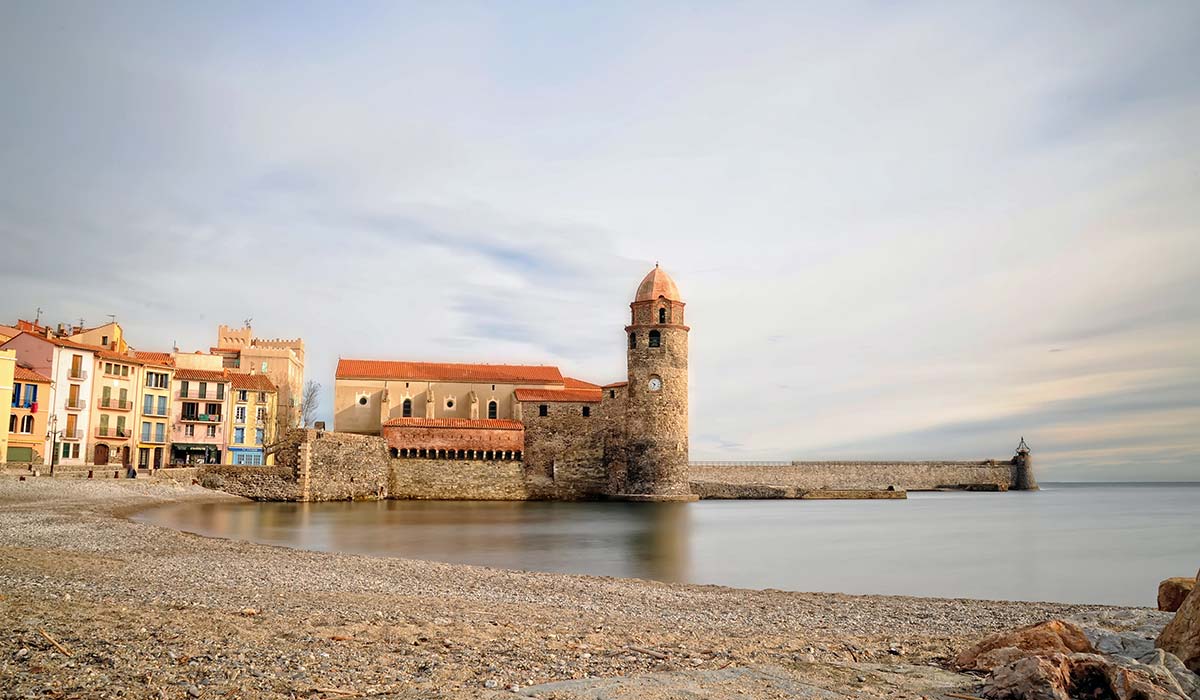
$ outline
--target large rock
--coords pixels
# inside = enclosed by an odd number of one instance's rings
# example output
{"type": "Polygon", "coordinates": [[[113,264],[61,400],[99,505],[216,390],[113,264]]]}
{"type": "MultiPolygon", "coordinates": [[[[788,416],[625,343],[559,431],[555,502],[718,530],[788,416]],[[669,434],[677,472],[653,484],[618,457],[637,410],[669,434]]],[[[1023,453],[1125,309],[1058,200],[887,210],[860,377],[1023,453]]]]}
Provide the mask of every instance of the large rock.
{"type": "Polygon", "coordinates": [[[1200,594],[1194,588],[1179,608],[1174,618],[1163,630],[1156,641],[1156,646],[1177,656],[1193,672],[1200,673],[1200,594]]]}
{"type": "Polygon", "coordinates": [[[960,654],[955,661],[957,668],[965,670],[989,671],[1000,666],[1012,663],[1023,657],[1034,655],[1085,653],[1096,653],[1095,649],[1089,641],[1081,628],[1070,622],[1059,620],[1051,620],[1046,622],[994,634],[985,638],[960,654]]]}
{"type": "Polygon", "coordinates": [[[1056,653],[1048,656],[1029,656],[992,670],[980,694],[989,700],[1071,700],[1077,698],[1101,700],[1187,700],[1169,671],[1163,668],[1146,666],[1128,659],[1116,659],[1094,654],[1077,653],[1068,655],[1056,653]]]}
{"type": "Polygon", "coordinates": [[[1195,588],[1196,578],[1180,577],[1174,577],[1163,580],[1159,585],[1157,600],[1159,610],[1167,612],[1176,612],[1191,591],[1195,588]]]}

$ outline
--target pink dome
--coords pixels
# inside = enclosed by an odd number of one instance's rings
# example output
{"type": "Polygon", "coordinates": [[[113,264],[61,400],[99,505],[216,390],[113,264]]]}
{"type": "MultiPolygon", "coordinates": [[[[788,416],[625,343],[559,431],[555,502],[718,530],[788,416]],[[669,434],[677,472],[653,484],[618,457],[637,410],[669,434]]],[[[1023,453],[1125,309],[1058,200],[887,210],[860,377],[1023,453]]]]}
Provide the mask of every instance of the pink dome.
{"type": "Polygon", "coordinates": [[[634,301],[649,301],[664,297],[669,300],[676,301],[681,301],[680,293],[674,280],[656,264],[655,268],[648,273],[639,285],[634,301]]]}

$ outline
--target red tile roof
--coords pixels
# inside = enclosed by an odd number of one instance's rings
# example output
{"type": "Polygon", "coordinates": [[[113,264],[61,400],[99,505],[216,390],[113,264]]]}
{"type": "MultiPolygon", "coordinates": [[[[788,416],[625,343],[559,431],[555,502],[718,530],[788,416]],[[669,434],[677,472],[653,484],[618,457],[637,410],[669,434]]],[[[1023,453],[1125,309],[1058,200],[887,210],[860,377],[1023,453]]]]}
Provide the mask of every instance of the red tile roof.
{"type": "Polygon", "coordinates": [[[229,372],[229,376],[232,381],[232,387],[235,389],[243,389],[262,392],[271,392],[276,391],[276,387],[266,375],[234,372],[229,372]]]}
{"type": "Polygon", "coordinates": [[[621,381],[617,382],[604,385],[602,388],[606,389],[624,387],[628,385],[628,381],[621,381]]]}
{"type": "Polygon", "coordinates": [[[563,378],[557,367],[545,366],[439,363],[346,359],[341,359],[338,364],[335,379],[372,379],[496,383],[535,384],[563,384],[563,378]]]}
{"type": "Polygon", "coordinates": [[[383,427],[390,427],[477,429],[502,430],[523,430],[524,426],[520,421],[501,419],[415,418],[394,418],[384,422],[383,427]]]}
{"type": "Polygon", "coordinates": [[[187,368],[176,368],[174,375],[175,379],[184,380],[193,380],[223,382],[231,382],[229,373],[224,370],[218,371],[187,368]]]}
{"type": "Polygon", "coordinates": [[[133,356],[145,362],[167,367],[174,367],[174,360],[171,353],[163,352],[134,351],[133,356]]]}
{"type": "Polygon", "coordinates": [[[563,379],[564,387],[568,389],[601,389],[600,385],[571,377],[564,377],[563,379]]]}
{"type": "Polygon", "coordinates": [[[96,352],[107,350],[104,347],[89,345],[65,339],[52,337],[46,337],[25,331],[22,331],[24,335],[61,347],[96,352]]]}
{"type": "Polygon", "coordinates": [[[517,388],[514,393],[517,400],[524,402],[571,402],[588,403],[601,402],[602,392],[599,388],[593,389],[564,389],[560,390],[546,389],[533,389],[517,388]]]}
{"type": "Polygon", "coordinates": [[[23,366],[17,365],[14,372],[14,379],[19,381],[41,383],[48,383],[52,380],[41,374],[23,366]]]}
{"type": "Polygon", "coordinates": [[[136,356],[109,350],[103,350],[98,353],[101,358],[110,360],[114,360],[136,364],[145,364],[146,361],[136,356]]]}

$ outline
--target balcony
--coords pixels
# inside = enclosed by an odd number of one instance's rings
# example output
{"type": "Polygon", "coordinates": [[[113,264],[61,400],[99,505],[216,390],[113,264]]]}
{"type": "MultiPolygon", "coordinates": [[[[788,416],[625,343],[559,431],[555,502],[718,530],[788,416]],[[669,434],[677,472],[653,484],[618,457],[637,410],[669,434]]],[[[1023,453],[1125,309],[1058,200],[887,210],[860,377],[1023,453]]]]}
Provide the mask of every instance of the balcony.
{"type": "Polygon", "coordinates": [[[140,442],[148,444],[166,444],[166,439],[165,435],[154,435],[153,437],[147,433],[143,433],[140,437],[140,442]]]}
{"type": "Polygon", "coordinates": [[[159,410],[155,407],[150,407],[148,410],[144,405],[143,408],[142,415],[149,417],[159,417],[163,418],[168,417],[168,409],[164,406],[161,412],[156,412],[159,410]]]}
{"type": "Polygon", "coordinates": [[[100,400],[100,409],[127,411],[132,409],[132,401],[115,398],[106,398],[102,397],[100,400]]]}
{"type": "Polygon", "coordinates": [[[220,423],[223,417],[219,414],[201,414],[193,415],[183,414],[180,419],[181,422],[190,423],[220,423]]]}
{"type": "Polygon", "coordinates": [[[177,425],[172,426],[173,433],[184,436],[184,441],[195,439],[196,440],[215,440],[222,438],[222,427],[219,423],[215,425],[215,434],[211,436],[207,434],[207,429],[201,430],[194,430],[191,435],[187,435],[187,428],[195,426],[177,425]]]}
{"type": "Polygon", "coordinates": [[[60,432],[59,439],[65,441],[76,441],[82,439],[82,430],[78,429],[69,430],[65,429],[60,432]]]}
{"type": "Polygon", "coordinates": [[[37,401],[15,400],[11,404],[11,408],[17,410],[30,410],[39,403],[37,401]]]}
{"type": "Polygon", "coordinates": [[[100,438],[117,439],[127,439],[132,436],[132,432],[129,428],[104,427],[96,428],[96,437],[100,438]]]}
{"type": "Polygon", "coordinates": [[[65,409],[72,411],[81,411],[86,409],[87,403],[85,399],[73,399],[68,398],[65,403],[65,409]]]}
{"type": "Polygon", "coordinates": [[[198,390],[180,391],[175,392],[175,397],[179,399],[188,400],[223,402],[226,398],[223,392],[219,395],[215,392],[199,392],[198,390]]]}
{"type": "Polygon", "coordinates": [[[68,379],[82,381],[87,379],[88,373],[86,369],[72,367],[68,371],[68,379]]]}

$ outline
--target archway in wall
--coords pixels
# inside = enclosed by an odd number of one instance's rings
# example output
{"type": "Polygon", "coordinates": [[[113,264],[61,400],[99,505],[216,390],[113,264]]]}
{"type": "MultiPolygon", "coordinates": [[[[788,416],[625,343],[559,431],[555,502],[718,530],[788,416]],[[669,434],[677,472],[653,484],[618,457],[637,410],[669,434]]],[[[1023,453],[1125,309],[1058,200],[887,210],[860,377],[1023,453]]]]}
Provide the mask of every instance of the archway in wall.
{"type": "Polygon", "coordinates": [[[99,466],[106,465],[109,459],[109,447],[104,444],[98,444],[95,449],[94,456],[94,463],[99,466]]]}

